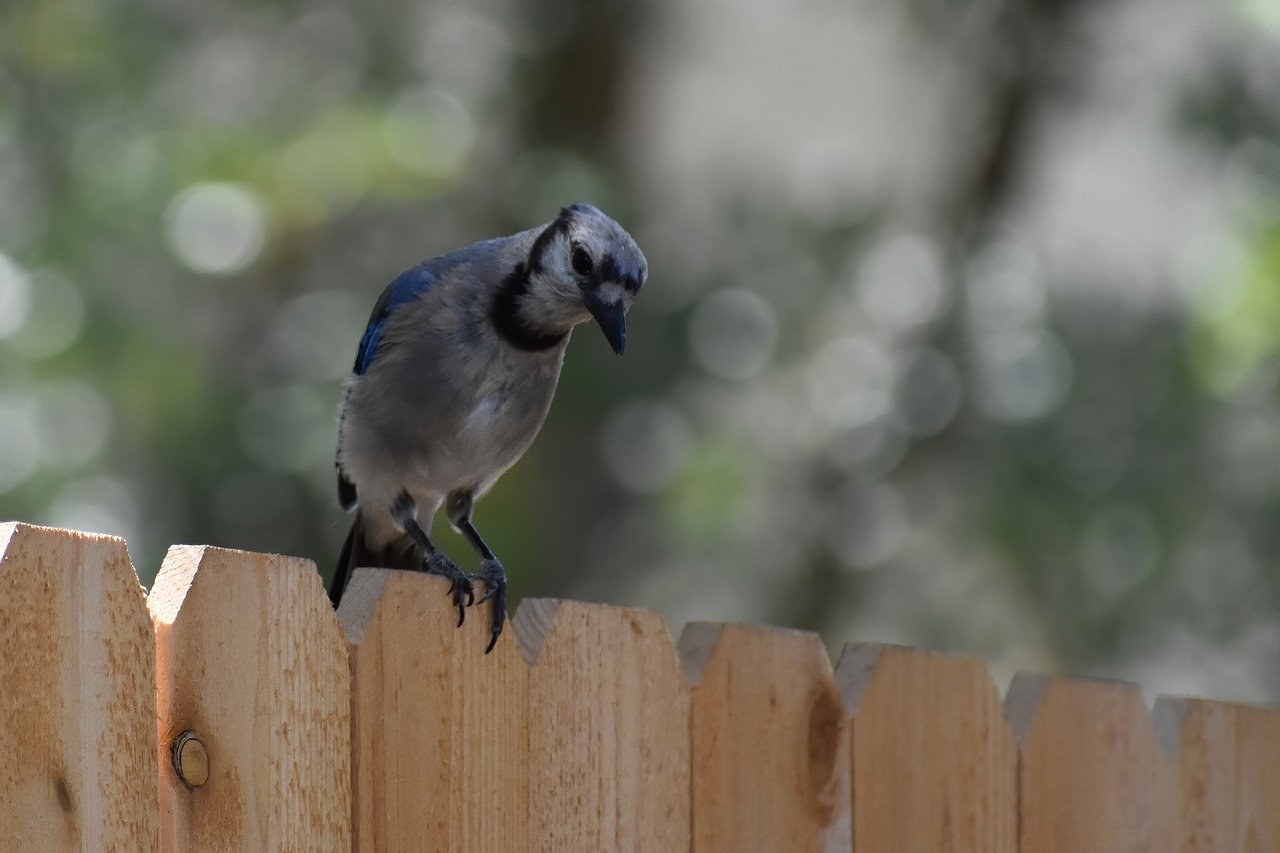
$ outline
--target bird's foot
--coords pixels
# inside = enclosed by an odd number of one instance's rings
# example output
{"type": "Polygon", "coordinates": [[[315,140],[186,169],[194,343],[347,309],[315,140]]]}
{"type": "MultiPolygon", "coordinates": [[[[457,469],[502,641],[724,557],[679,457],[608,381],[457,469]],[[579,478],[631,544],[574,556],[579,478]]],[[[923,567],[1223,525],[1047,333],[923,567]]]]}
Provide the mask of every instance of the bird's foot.
{"type": "Polygon", "coordinates": [[[472,580],[483,582],[485,586],[485,592],[478,604],[493,599],[493,608],[491,637],[485,651],[487,655],[494,647],[505,623],[505,603],[507,587],[507,578],[503,565],[496,559],[484,559],[480,571],[469,576],[472,580]]]}
{"type": "Polygon", "coordinates": [[[451,597],[453,605],[457,607],[459,616],[457,626],[461,628],[465,617],[465,608],[472,605],[475,599],[471,576],[465,573],[445,555],[437,550],[428,554],[423,563],[423,572],[444,577],[451,582],[447,595],[451,597]]]}

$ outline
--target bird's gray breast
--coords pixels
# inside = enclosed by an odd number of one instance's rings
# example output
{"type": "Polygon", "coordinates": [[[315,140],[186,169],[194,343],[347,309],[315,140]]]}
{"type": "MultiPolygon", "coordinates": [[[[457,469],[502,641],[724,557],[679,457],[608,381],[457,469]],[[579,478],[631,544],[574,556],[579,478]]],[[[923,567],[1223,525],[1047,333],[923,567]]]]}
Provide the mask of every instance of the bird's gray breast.
{"type": "Polygon", "coordinates": [[[401,473],[404,488],[424,494],[442,495],[459,488],[483,493],[499,475],[518,460],[536,436],[546,416],[557,382],[564,351],[534,354],[520,352],[491,336],[471,334],[465,321],[459,325],[423,329],[395,362],[382,365],[383,369],[361,378],[358,397],[378,399],[378,405],[364,407],[350,427],[354,440],[356,429],[366,433],[386,465],[401,473]]]}
{"type": "MultiPolygon", "coordinates": [[[[363,498],[379,495],[388,500],[403,488],[418,498],[441,497],[456,489],[482,493],[525,452],[544,422],[558,379],[567,340],[551,350],[533,353],[518,350],[500,338],[487,320],[488,288],[476,285],[476,279],[454,276],[439,283],[425,299],[401,309],[385,327],[383,348],[366,374],[355,378],[347,396],[339,445],[339,461],[363,498]]],[[[497,280],[487,274],[478,281],[497,280]]]]}
{"type": "Polygon", "coordinates": [[[454,476],[454,486],[480,489],[517,460],[532,442],[546,417],[558,376],[559,361],[520,353],[502,352],[479,371],[474,394],[465,407],[455,435],[458,468],[454,476]]]}

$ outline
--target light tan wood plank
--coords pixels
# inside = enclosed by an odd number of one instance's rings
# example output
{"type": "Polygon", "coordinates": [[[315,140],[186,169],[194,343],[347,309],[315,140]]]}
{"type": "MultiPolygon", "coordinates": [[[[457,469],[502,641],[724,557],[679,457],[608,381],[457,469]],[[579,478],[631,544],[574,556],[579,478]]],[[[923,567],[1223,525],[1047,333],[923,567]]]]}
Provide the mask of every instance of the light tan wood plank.
{"type": "Polygon", "coordinates": [[[636,850],[669,851],[689,849],[690,825],[689,758],[689,693],[670,634],[663,619],[652,612],[546,599],[525,599],[512,625],[531,666],[529,686],[530,843],[537,850],[636,850]]]}
{"type": "Polygon", "coordinates": [[[777,850],[847,850],[851,847],[848,722],[826,653],[816,634],[751,626],[692,623],[681,636],[680,653],[693,685],[692,732],[694,850],[705,851],[777,850]]]}
{"type": "Polygon", "coordinates": [[[163,850],[348,850],[351,838],[349,673],[346,641],[311,562],[299,559],[197,546],[174,546],[168,553],[148,599],[156,629],[161,821],[161,842],[163,850]],[[169,747],[186,730],[194,732],[208,752],[208,781],[189,790],[172,767],[169,747]]]}
{"type": "Polygon", "coordinates": [[[526,824],[528,796],[527,668],[508,626],[490,655],[483,654],[489,639],[489,604],[469,610],[462,630],[456,627],[457,612],[446,596],[448,585],[443,579],[420,574],[379,569],[360,569],[353,575],[338,612],[351,642],[355,848],[364,851],[403,850],[503,851],[528,849],[526,824]]]}
{"type": "Polygon", "coordinates": [[[1020,746],[1020,848],[1025,851],[1142,851],[1160,853],[1173,849],[1176,832],[1176,786],[1173,765],[1156,739],[1150,715],[1136,684],[1055,677],[1018,675],[1006,696],[1006,710],[1020,746]]]}
{"type": "Polygon", "coordinates": [[[855,851],[973,851],[995,853],[1017,850],[1017,748],[998,693],[982,660],[898,646],[862,644],[847,646],[836,668],[836,678],[851,716],[853,822],[855,851]]]}
{"type": "Polygon", "coordinates": [[[1155,708],[1156,729],[1167,751],[1177,756],[1178,796],[1180,813],[1178,849],[1186,851],[1280,851],[1280,709],[1189,698],[1160,697],[1155,708]]]}
{"type": "Polygon", "coordinates": [[[143,593],[122,539],[19,524],[0,524],[0,850],[155,850],[159,836],[155,771],[154,645],[143,593]]]}

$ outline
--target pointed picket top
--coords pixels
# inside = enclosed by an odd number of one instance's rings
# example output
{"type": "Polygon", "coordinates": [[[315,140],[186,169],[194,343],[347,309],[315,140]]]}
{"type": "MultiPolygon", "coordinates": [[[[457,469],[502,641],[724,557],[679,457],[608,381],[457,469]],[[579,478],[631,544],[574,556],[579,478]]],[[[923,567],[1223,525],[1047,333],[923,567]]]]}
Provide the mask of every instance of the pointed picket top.
{"type": "Polygon", "coordinates": [[[689,693],[666,622],[656,612],[549,599],[524,599],[512,622],[529,667],[530,848],[535,849],[688,849],[690,836],[689,765],[689,693]]]}
{"type": "Polygon", "coordinates": [[[1173,850],[1177,823],[1175,770],[1157,739],[1152,719],[1138,687],[1127,682],[1017,675],[1011,685],[1004,704],[1020,744],[1020,842],[1023,850],[1109,849],[1173,850]]]}
{"type": "Polygon", "coordinates": [[[834,673],[851,716],[854,849],[897,850],[1010,851],[1017,849],[1017,748],[998,693],[983,660],[893,645],[858,644],[846,646],[834,673]]]}
{"type": "Polygon", "coordinates": [[[0,834],[6,849],[46,849],[61,848],[155,850],[159,841],[155,767],[155,660],[150,623],[141,588],[122,539],[18,523],[0,524],[0,722],[0,834]]]}
{"type": "Polygon", "coordinates": [[[202,546],[175,546],[168,552],[148,600],[156,631],[161,843],[165,849],[343,847],[350,839],[350,720],[349,675],[345,638],[313,564],[304,559],[202,546]]]}
{"type": "MultiPolygon", "coordinates": [[[[1005,712],[1019,745],[1026,739],[1032,726],[1036,721],[1045,694],[1050,686],[1062,683],[1073,686],[1066,688],[1072,691],[1087,692],[1099,697],[1121,698],[1130,704],[1136,702],[1144,707],[1141,686],[1136,683],[1126,680],[1078,676],[1070,677],[1037,673],[1026,673],[1018,672],[1011,682],[1004,699],[1005,712]]],[[[1151,731],[1155,734],[1155,726],[1148,713],[1151,731]]]]}
{"type": "Polygon", "coordinates": [[[1178,778],[1179,838],[1188,850],[1280,850],[1280,709],[1194,698],[1160,696],[1155,705],[1154,716],[1161,743],[1173,757],[1178,778]]]}
{"type": "Polygon", "coordinates": [[[754,631],[772,637],[792,648],[812,646],[823,649],[822,659],[827,662],[826,672],[833,673],[821,639],[815,632],[779,626],[760,626],[737,623],[696,621],[687,623],[677,642],[678,652],[689,682],[696,685],[702,679],[706,667],[726,631],[754,631]]]}
{"type": "Polygon", "coordinates": [[[849,849],[852,842],[850,819],[850,753],[847,716],[822,642],[810,632],[732,624],[694,623],[687,627],[680,643],[686,670],[697,678],[693,688],[692,748],[695,849],[849,849]]]}

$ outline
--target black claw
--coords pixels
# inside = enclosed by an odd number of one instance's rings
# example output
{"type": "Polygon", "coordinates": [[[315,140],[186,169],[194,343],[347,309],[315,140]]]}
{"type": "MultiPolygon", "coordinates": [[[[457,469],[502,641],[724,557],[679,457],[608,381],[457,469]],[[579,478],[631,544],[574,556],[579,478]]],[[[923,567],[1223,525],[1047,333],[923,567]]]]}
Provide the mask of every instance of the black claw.
{"type": "Polygon", "coordinates": [[[485,654],[489,653],[495,646],[499,636],[502,632],[505,620],[505,610],[506,582],[504,577],[500,583],[495,586],[496,592],[493,596],[493,609],[491,638],[485,650],[485,654]]]}
{"type": "Polygon", "coordinates": [[[472,580],[483,582],[485,586],[485,594],[478,600],[480,604],[493,599],[493,608],[491,638],[485,650],[485,655],[492,651],[504,627],[506,615],[505,610],[505,603],[507,587],[507,580],[504,568],[496,559],[485,559],[480,572],[470,576],[472,580]]]}
{"type": "Polygon", "coordinates": [[[450,590],[453,604],[458,608],[459,617],[457,627],[462,627],[465,617],[465,608],[471,605],[474,601],[474,592],[470,580],[464,575],[453,580],[450,590]]]}

